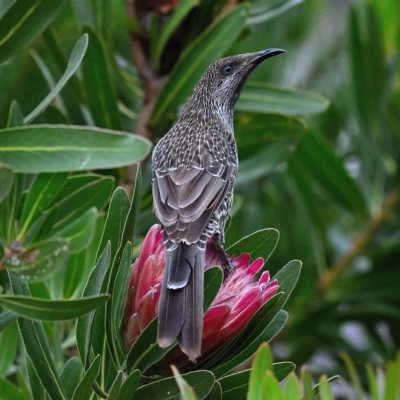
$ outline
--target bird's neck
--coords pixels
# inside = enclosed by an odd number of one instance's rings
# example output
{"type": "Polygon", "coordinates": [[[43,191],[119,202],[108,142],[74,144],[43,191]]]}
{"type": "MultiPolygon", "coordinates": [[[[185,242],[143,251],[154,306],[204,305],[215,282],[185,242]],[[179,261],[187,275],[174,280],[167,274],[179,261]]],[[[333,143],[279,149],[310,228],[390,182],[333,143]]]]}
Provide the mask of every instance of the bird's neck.
{"type": "Polygon", "coordinates": [[[226,99],[215,98],[211,90],[205,86],[200,87],[198,85],[191,96],[186,103],[180,116],[180,120],[194,120],[201,124],[208,125],[215,125],[223,127],[227,133],[233,133],[233,111],[234,103],[232,104],[226,99]]]}

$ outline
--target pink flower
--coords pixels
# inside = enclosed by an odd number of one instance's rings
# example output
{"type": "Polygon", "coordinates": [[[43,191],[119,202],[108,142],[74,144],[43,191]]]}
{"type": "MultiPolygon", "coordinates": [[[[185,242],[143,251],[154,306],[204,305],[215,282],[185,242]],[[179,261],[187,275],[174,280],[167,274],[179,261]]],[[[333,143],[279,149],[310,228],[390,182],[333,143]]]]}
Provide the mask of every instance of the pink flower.
{"type": "MultiPolygon", "coordinates": [[[[271,281],[268,271],[262,273],[258,281],[255,280],[255,276],[263,266],[264,260],[260,257],[250,264],[250,255],[246,253],[236,257],[231,257],[232,264],[236,267],[236,271],[226,277],[216,297],[204,316],[203,324],[202,355],[219,346],[239,333],[258,310],[263,305],[278,291],[279,286],[276,280],[271,281]]],[[[162,277],[165,261],[165,247],[162,240],[163,234],[159,225],[154,225],[149,231],[144,240],[139,256],[133,266],[129,287],[122,330],[126,347],[130,348],[147,325],[157,316],[162,277]]],[[[207,243],[206,256],[206,268],[223,265],[223,260],[220,252],[216,250],[212,239],[207,243]]]]}

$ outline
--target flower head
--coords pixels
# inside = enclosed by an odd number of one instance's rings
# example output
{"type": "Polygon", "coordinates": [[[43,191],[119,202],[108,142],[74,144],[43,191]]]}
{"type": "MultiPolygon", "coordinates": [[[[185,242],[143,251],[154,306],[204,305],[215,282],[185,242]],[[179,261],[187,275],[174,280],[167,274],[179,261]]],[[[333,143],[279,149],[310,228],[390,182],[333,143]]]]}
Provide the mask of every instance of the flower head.
{"type": "MultiPolygon", "coordinates": [[[[228,275],[222,284],[218,294],[205,314],[203,321],[202,354],[208,353],[236,335],[247,323],[262,305],[266,303],[279,289],[277,280],[270,281],[270,276],[266,270],[257,281],[254,276],[263,268],[264,261],[261,257],[250,263],[250,254],[245,253],[237,257],[231,257],[231,263],[236,267],[236,271],[228,275]]],[[[138,258],[134,263],[130,280],[122,330],[126,347],[131,347],[145,327],[157,316],[163,270],[165,265],[165,247],[163,243],[163,234],[159,225],[154,225],[149,231],[145,238],[138,258]]],[[[206,253],[206,269],[215,266],[223,267],[224,261],[222,255],[211,239],[207,244],[206,253]]]]}

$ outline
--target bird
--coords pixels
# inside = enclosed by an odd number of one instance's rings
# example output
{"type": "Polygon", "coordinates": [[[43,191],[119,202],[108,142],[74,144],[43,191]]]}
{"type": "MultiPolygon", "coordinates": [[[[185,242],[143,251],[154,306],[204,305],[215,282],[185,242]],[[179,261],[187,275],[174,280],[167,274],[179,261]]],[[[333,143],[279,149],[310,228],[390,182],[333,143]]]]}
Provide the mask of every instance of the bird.
{"type": "Polygon", "coordinates": [[[167,133],[162,137],[153,150],[152,157],[152,187],[154,211],[163,231],[163,239],[166,249],[165,267],[162,280],[158,314],[157,341],[160,347],[165,348],[171,345],[176,338],[183,353],[194,363],[201,354],[201,341],[203,326],[203,285],[206,243],[211,237],[226,261],[229,272],[234,271],[224,249],[225,235],[225,226],[232,205],[234,184],[238,173],[238,155],[233,126],[233,118],[234,106],[247,79],[251,73],[261,62],[285,51],[277,47],[256,52],[229,56],[213,62],[207,69],[185,104],[177,121],[167,133]]]}

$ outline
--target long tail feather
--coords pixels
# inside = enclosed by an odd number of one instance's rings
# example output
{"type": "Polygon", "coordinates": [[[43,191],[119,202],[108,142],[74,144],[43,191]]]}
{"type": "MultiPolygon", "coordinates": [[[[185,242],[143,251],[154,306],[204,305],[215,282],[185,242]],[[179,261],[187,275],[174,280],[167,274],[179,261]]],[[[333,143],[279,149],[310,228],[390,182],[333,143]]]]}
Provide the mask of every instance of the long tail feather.
{"type": "Polygon", "coordinates": [[[200,248],[195,244],[188,245],[181,242],[180,244],[167,252],[167,256],[159,304],[158,331],[157,338],[158,342],[161,347],[168,347],[177,337],[182,350],[193,362],[200,355],[203,318],[203,279],[205,259],[205,250],[200,248]]]}

